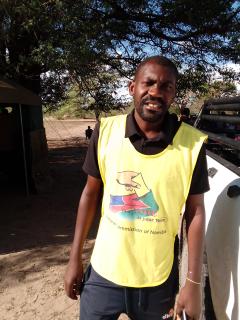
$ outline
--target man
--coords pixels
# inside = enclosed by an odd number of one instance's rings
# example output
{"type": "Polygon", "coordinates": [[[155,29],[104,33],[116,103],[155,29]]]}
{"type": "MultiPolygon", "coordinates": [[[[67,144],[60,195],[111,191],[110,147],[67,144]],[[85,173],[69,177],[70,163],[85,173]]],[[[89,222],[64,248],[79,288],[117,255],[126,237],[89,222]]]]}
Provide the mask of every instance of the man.
{"type": "Polygon", "coordinates": [[[204,210],[203,193],[209,189],[208,184],[205,151],[203,145],[206,136],[188,125],[177,121],[176,117],[169,115],[168,110],[175,97],[178,73],[174,64],[169,60],[160,56],[154,56],[143,61],[137,68],[134,79],[129,85],[129,91],[133,98],[135,108],[131,114],[103,119],[95,128],[83,168],[88,175],[88,179],[80,200],[74,239],[65,278],[65,289],[68,296],[73,299],[77,299],[78,289],[83,277],[82,258],[83,244],[96,213],[98,205],[102,200],[102,215],[90,267],[85,278],[81,297],[80,316],[81,320],[117,319],[122,312],[127,313],[132,320],[149,320],[172,319],[175,296],[178,290],[177,269],[177,256],[175,239],[179,229],[180,216],[184,206],[187,225],[188,253],[188,271],[186,283],[180,291],[176,309],[177,314],[181,316],[184,309],[190,319],[199,319],[201,300],[200,289],[205,215],[204,210]]]}
{"type": "Polygon", "coordinates": [[[93,128],[92,130],[90,126],[88,126],[88,127],[85,131],[85,135],[86,139],[90,139],[93,131],[93,128]]]}

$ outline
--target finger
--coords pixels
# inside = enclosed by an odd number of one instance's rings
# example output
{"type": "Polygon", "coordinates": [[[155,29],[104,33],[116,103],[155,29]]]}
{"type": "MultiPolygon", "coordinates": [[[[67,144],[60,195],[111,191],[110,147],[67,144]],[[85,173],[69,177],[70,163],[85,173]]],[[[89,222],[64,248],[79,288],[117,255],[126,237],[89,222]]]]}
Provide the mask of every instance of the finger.
{"type": "Polygon", "coordinates": [[[76,290],[72,285],[72,287],[69,293],[70,293],[69,297],[74,300],[75,300],[79,299],[77,297],[76,290]]]}
{"type": "Polygon", "coordinates": [[[140,189],[141,185],[139,183],[135,182],[134,182],[132,179],[131,184],[132,187],[140,189]]]}
{"type": "Polygon", "coordinates": [[[183,310],[183,306],[181,304],[177,303],[176,306],[176,310],[175,308],[176,315],[180,317],[182,314],[183,310]]]}
{"type": "Polygon", "coordinates": [[[131,179],[134,178],[140,174],[137,172],[131,171],[130,170],[129,175],[131,179]]]}
{"type": "Polygon", "coordinates": [[[74,289],[74,285],[71,283],[65,282],[65,289],[66,295],[70,298],[74,300],[77,300],[77,297],[74,289]]]}
{"type": "Polygon", "coordinates": [[[74,283],[73,289],[76,295],[80,295],[80,290],[82,283],[76,283],[75,285],[74,283]]]}

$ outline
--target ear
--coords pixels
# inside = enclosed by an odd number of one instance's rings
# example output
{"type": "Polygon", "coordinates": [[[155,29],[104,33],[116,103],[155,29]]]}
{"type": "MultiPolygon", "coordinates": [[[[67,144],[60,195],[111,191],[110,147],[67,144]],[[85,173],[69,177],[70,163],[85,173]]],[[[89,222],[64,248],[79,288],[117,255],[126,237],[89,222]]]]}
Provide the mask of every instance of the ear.
{"type": "Polygon", "coordinates": [[[132,79],[132,81],[130,81],[128,86],[129,92],[130,95],[133,96],[134,96],[135,88],[135,83],[132,79]]]}

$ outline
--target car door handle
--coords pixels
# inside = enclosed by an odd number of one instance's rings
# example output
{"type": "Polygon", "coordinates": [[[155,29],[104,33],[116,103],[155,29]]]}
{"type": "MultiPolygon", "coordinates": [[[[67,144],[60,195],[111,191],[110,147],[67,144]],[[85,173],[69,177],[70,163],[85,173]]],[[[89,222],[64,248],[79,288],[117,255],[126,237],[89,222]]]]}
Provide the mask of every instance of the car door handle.
{"type": "Polygon", "coordinates": [[[240,195],[240,187],[236,185],[233,185],[229,187],[227,193],[227,195],[231,198],[232,198],[236,197],[240,195]]]}

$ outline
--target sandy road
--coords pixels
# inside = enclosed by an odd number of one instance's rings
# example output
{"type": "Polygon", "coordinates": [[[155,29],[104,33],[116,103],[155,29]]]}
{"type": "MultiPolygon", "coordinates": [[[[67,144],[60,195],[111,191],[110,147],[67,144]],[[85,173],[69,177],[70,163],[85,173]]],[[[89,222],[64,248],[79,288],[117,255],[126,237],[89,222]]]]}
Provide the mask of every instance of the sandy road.
{"type": "Polygon", "coordinates": [[[92,128],[94,128],[96,121],[94,120],[88,119],[84,119],[62,120],[57,120],[49,118],[45,118],[44,121],[44,125],[46,132],[47,139],[48,141],[57,140],[62,140],[62,141],[70,139],[76,139],[76,140],[85,138],[85,131],[89,125],[92,128]]]}

